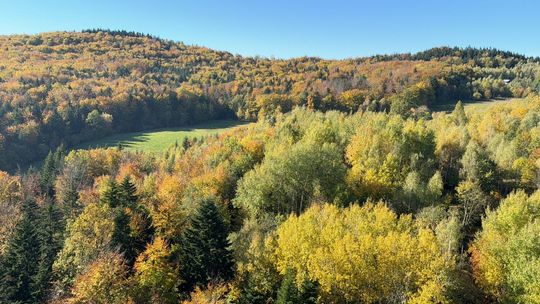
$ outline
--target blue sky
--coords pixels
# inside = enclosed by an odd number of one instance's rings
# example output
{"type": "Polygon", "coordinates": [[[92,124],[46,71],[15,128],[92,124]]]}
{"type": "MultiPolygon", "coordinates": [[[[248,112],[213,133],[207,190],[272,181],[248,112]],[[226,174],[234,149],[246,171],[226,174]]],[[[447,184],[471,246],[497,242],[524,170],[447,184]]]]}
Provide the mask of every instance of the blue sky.
{"type": "Polygon", "coordinates": [[[245,55],[257,55],[284,58],[308,55],[326,58],[344,58],[386,53],[414,52],[442,45],[459,46],[494,47],[534,56],[540,56],[539,19],[540,1],[496,0],[419,0],[415,1],[381,0],[360,0],[296,1],[292,0],[252,1],[223,0],[219,1],[191,0],[164,1],[160,0],[139,1],[101,0],[84,1],[78,0],[25,0],[13,1],[0,1],[0,34],[29,33],[63,30],[71,31],[89,28],[105,28],[130,30],[153,34],[165,38],[245,55]]]}

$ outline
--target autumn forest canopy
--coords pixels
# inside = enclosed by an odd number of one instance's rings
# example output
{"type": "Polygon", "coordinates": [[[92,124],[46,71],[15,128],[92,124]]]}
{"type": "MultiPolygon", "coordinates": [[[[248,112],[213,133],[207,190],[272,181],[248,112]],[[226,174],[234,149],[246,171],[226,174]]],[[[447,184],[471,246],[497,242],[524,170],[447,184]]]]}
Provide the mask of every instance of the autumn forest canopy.
{"type": "Polygon", "coordinates": [[[513,303],[540,303],[540,59],[494,49],[439,47],[413,54],[396,54],[338,60],[315,58],[276,59],[242,56],[132,32],[95,29],[81,32],[57,32],[34,35],[0,36],[0,278],[0,303],[513,303]],[[186,137],[159,154],[120,148],[74,150],[78,145],[109,135],[168,127],[183,127],[219,119],[254,122],[198,139],[186,137]]]}

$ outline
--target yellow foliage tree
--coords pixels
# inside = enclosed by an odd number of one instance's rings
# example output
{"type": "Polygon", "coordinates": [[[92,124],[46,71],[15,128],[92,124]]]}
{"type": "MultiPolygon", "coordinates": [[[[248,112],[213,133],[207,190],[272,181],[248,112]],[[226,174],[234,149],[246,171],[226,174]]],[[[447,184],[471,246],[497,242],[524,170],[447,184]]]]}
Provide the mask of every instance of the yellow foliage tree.
{"type": "Polygon", "coordinates": [[[0,255],[4,253],[11,235],[15,229],[15,227],[19,220],[20,216],[19,204],[23,194],[20,179],[17,177],[13,177],[2,171],[0,171],[0,223],[3,223],[0,226],[0,255]]]}
{"type": "Polygon", "coordinates": [[[182,302],[182,304],[224,304],[229,303],[227,300],[227,294],[229,290],[228,286],[221,284],[216,285],[209,285],[206,289],[202,289],[199,287],[196,288],[190,295],[191,300],[182,302]]]}
{"type": "Polygon", "coordinates": [[[540,191],[528,196],[523,190],[510,195],[502,201],[497,210],[488,211],[482,223],[483,229],[477,236],[470,249],[475,279],[482,289],[496,301],[502,303],[540,303],[540,191]]]}
{"type": "Polygon", "coordinates": [[[83,270],[104,252],[109,251],[114,229],[114,215],[112,209],[106,204],[89,204],[83,211],[77,219],[68,225],[66,233],[67,235],[63,248],[53,265],[54,271],[58,274],[61,279],[58,285],[61,289],[68,287],[73,283],[73,279],[83,270]]]}
{"type": "Polygon", "coordinates": [[[128,268],[124,262],[122,256],[116,253],[107,253],[101,256],[88,267],[85,272],[76,278],[72,292],[73,296],[68,303],[79,304],[87,303],[90,304],[123,304],[128,302],[128,298],[129,284],[127,279],[128,273],[128,268]]]}
{"type": "Polygon", "coordinates": [[[394,115],[366,113],[351,140],[346,152],[347,159],[352,166],[347,178],[349,183],[359,196],[377,199],[384,198],[391,198],[403,183],[407,175],[412,171],[417,171],[421,180],[427,180],[434,174],[433,165],[435,145],[433,131],[427,128],[423,121],[404,120],[400,117],[394,115]]]}
{"type": "Polygon", "coordinates": [[[279,271],[284,274],[289,270],[296,271],[296,282],[303,282],[308,279],[319,282],[321,300],[325,303],[359,302],[366,303],[399,302],[428,303],[446,303],[445,289],[448,285],[448,272],[452,269],[454,261],[451,255],[444,254],[438,243],[434,232],[415,223],[410,216],[398,216],[382,204],[368,204],[362,207],[355,205],[343,210],[331,205],[315,205],[299,216],[293,215],[277,229],[276,265],[279,271]]]}
{"type": "Polygon", "coordinates": [[[177,303],[177,297],[179,281],[178,275],[179,271],[171,261],[171,254],[168,244],[161,237],[156,237],[153,243],[149,244],[146,249],[137,259],[135,266],[135,279],[138,284],[141,300],[156,303],[177,303]]]}

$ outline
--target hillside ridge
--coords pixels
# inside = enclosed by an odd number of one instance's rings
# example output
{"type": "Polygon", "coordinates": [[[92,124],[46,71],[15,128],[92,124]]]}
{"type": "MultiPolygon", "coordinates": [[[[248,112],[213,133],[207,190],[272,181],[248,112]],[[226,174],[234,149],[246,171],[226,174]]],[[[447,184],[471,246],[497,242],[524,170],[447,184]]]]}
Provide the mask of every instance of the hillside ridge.
{"type": "Polygon", "coordinates": [[[360,111],[391,111],[407,117],[427,117],[433,105],[454,103],[458,100],[483,100],[499,97],[523,97],[540,89],[537,79],[538,59],[494,49],[483,49],[440,47],[413,54],[385,55],[352,59],[332,60],[310,57],[279,59],[239,56],[198,46],[191,46],[145,34],[123,31],[88,30],[83,32],[53,32],[34,35],[20,35],[0,36],[0,169],[6,170],[42,158],[61,144],[68,146],[112,134],[166,127],[179,127],[210,120],[235,118],[250,121],[261,119],[273,120],[277,114],[288,112],[298,106],[322,111],[335,110],[349,113],[360,111]]]}

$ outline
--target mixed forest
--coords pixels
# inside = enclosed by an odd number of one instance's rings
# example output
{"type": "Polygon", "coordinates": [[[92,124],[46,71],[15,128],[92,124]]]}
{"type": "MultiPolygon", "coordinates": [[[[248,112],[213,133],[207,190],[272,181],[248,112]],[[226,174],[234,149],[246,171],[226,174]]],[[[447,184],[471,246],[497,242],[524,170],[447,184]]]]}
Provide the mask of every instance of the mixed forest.
{"type": "Polygon", "coordinates": [[[382,303],[540,303],[540,59],[493,49],[440,47],[414,54],[400,54],[341,60],[313,58],[279,59],[240,56],[124,31],[90,30],[82,32],[60,32],[35,35],[0,36],[0,171],[0,236],[0,303],[382,303]],[[161,153],[143,153],[119,148],[72,150],[75,145],[107,135],[163,127],[184,126],[220,118],[255,122],[196,140],[186,139],[161,153]],[[481,111],[461,103],[515,97],[515,102],[499,102],[481,111]],[[36,160],[44,160],[40,167],[21,168],[36,160]],[[449,106],[451,111],[436,111],[449,106]]]}

